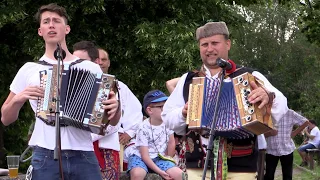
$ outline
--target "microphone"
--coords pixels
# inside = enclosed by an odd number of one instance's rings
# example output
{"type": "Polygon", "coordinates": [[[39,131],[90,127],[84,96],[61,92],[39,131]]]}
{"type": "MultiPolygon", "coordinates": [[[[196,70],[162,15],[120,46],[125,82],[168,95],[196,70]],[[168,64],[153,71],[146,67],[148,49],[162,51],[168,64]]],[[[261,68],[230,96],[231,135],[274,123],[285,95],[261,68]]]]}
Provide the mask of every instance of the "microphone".
{"type": "Polygon", "coordinates": [[[236,64],[231,60],[225,60],[221,58],[218,58],[216,61],[217,65],[223,69],[227,71],[225,72],[229,74],[232,73],[236,70],[236,64]]]}
{"type": "Polygon", "coordinates": [[[60,60],[62,60],[66,57],[66,53],[61,47],[60,43],[57,43],[57,47],[55,51],[54,52],[54,56],[56,60],[62,59],[60,60]]]}

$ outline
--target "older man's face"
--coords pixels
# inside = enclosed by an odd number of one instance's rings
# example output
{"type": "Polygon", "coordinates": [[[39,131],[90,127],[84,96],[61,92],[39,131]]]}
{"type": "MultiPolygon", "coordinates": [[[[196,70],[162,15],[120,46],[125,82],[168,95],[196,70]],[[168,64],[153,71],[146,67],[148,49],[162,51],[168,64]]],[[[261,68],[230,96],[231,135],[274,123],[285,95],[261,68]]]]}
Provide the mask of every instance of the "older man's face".
{"type": "Polygon", "coordinates": [[[222,35],[214,35],[212,36],[199,39],[200,55],[203,62],[208,68],[214,68],[212,69],[220,68],[218,67],[216,62],[217,58],[222,58],[227,60],[228,58],[228,51],[230,50],[231,44],[230,40],[226,40],[224,36],[222,35]]]}
{"type": "Polygon", "coordinates": [[[104,73],[108,73],[108,70],[110,66],[110,62],[109,57],[106,51],[99,49],[99,58],[94,62],[98,64],[104,73]]]}

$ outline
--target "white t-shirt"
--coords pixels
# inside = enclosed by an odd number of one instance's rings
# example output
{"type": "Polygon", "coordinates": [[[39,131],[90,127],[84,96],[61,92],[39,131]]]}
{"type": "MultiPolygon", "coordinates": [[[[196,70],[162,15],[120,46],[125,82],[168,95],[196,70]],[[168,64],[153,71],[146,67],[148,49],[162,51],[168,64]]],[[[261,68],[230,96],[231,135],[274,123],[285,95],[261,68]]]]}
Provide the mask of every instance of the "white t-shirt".
{"type": "Polygon", "coordinates": [[[149,119],[145,119],[139,127],[138,131],[137,131],[135,147],[134,154],[140,157],[141,157],[141,155],[139,151],[139,147],[142,146],[147,146],[149,150],[149,155],[151,159],[152,159],[158,156],[158,153],[164,155],[167,149],[170,135],[173,134],[173,131],[166,127],[164,123],[158,126],[151,125],[149,121],[151,119],[147,118],[149,119]]]}
{"type": "MultiPolygon", "coordinates": [[[[50,68],[51,67],[32,62],[28,62],[22,66],[16,75],[10,86],[10,91],[17,94],[23,91],[26,87],[31,86],[40,86],[40,79],[39,72],[50,68]]],[[[90,133],[91,132],[87,131],[81,130],[71,126],[66,127],[61,127],[61,149],[66,150],[72,150],[93,151],[93,146],[90,133]]],[[[34,130],[29,143],[30,146],[37,146],[52,150],[55,148],[55,144],[56,135],[54,126],[50,126],[46,124],[40,119],[36,118],[34,130]]],[[[88,70],[94,73],[102,73],[100,67],[96,64],[87,60],[73,66],[79,68],[88,70]]],[[[39,59],[41,61],[43,60],[51,64],[57,64],[56,60],[50,59],[45,55],[39,59]]],[[[36,112],[37,104],[37,100],[29,100],[31,106],[34,112],[36,112]]],[[[64,64],[69,64],[77,60],[78,58],[71,61],[64,62],[64,64]]]]}
{"type": "Polygon", "coordinates": [[[318,127],[316,126],[311,130],[310,135],[315,136],[311,141],[311,139],[307,142],[311,144],[312,144],[316,147],[318,148],[320,143],[320,132],[318,127]]]}

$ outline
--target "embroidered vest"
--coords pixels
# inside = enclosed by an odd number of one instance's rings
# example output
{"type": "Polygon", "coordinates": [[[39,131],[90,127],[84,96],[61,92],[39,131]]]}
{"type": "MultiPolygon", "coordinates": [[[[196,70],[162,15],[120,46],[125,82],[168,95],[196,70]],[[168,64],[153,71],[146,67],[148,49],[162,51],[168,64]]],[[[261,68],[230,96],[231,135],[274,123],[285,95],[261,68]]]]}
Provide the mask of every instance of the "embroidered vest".
{"type": "MultiPolygon", "coordinates": [[[[228,172],[257,172],[258,151],[257,140],[256,136],[250,138],[238,140],[227,139],[228,147],[234,150],[233,156],[229,157],[227,161],[228,163],[228,172]],[[243,149],[246,151],[241,151],[243,149]],[[239,149],[240,151],[236,151],[239,149]]],[[[195,132],[191,131],[191,132],[187,129],[186,141],[187,147],[186,160],[186,164],[187,168],[203,167],[204,163],[205,154],[206,148],[199,149],[204,146],[201,144],[199,146],[197,142],[201,143],[200,136],[200,135],[195,132]],[[192,152],[188,151],[188,147],[194,150],[192,152]]],[[[188,100],[189,90],[189,86],[192,82],[192,77],[206,76],[202,72],[198,71],[189,72],[186,78],[183,90],[183,96],[186,103],[188,100]]],[[[234,72],[228,75],[231,78],[235,77],[242,74],[246,72],[252,73],[254,70],[250,68],[237,66],[237,70],[234,72]]],[[[211,165],[211,163],[208,164],[211,165]]]]}

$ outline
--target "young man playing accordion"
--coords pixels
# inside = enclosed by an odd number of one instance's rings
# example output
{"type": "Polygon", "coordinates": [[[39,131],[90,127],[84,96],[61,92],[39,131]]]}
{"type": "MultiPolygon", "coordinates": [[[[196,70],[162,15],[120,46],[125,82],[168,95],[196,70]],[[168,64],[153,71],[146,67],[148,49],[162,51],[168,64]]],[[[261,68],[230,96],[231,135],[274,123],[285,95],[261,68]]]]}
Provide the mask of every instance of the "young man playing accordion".
{"type": "MultiPolygon", "coordinates": [[[[188,96],[185,96],[189,90],[189,84],[191,83],[192,77],[203,76],[213,79],[221,78],[219,76],[222,70],[215,61],[219,58],[228,60],[229,58],[228,53],[231,47],[231,42],[228,29],[224,22],[210,22],[198,28],[196,32],[196,36],[200,51],[200,55],[203,63],[200,71],[193,73],[185,73],[180,79],[172,93],[166,102],[162,114],[163,119],[169,128],[174,130],[177,135],[187,135],[187,152],[186,156],[187,162],[187,168],[197,168],[198,174],[195,178],[199,178],[201,176],[204,162],[203,158],[205,155],[205,148],[203,148],[208,142],[208,138],[204,137],[197,133],[188,131],[186,129],[187,125],[186,120],[188,109],[188,96]],[[202,155],[198,155],[194,152],[200,153],[202,155]]],[[[227,158],[227,167],[228,171],[227,175],[228,179],[232,179],[236,175],[235,179],[256,179],[258,153],[258,149],[265,149],[265,140],[263,135],[259,135],[258,137],[256,136],[241,140],[243,147],[252,147],[246,151],[251,153],[238,154],[240,156],[232,156],[227,158]]],[[[248,101],[252,104],[258,103],[260,109],[269,104],[272,104],[271,114],[273,121],[279,121],[286,112],[288,110],[286,97],[281,92],[271,85],[269,81],[260,73],[256,71],[249,71],[253,76],[263,82],[264,87],[260,87],[254,82],[249,82],[252,90],[248,97],[248,101]]],[[[228,145],[236,146],[239,140],[233,141],[230,139],[226,139],[228,145]]],[[[189,178],[195,177],[189,172],[188,174],[189,178]]],[[[228,76],[225,80],[231,79],[228,76]]],[[[206,176],[210,175],[209,170],[206,176]]]]}
{"type": "MultiPolygon", "coordinates": [[[[1,121],[6,126],[16,121],[20,110],[24,103],[28,100],[32,108],[36,113],[37,105],[37,99],[44,96],[44,89],[40,87],[40,83],[39,72],[51,68],[53,64],[58,64],[54,56],[54,52],[57,47],[57,43],[61,43],[61,48],[67,53],[63,60],[64,66],[76,62],[79,58],[73,55],[68,51],[66,43],[66,35],[70,33],[70,27],[67,21],[68,17],[65,9],[55,4],[50,4],[40,7],[36,15],[39,24],[38,33],[45,41],[45,53],[40,59],[38,63],[28,62],[21,67],[10,86],[10,93],[3,105],[1,111],[2,116],[1,121]]],[[[91,179],[94,180],[101,180],[101,176],[97,159],[93,151],[93,146],[91,136],[91,132],[83,130],[70,126],[61,126],[61,154],[63,175],[66,179],[83,180],[91,179]]],[[[59,163],[54,159],[55,138],[56,136],[55,127],[48,125],[37,117],[33,133],[28,145],[33,147],[33,155],[31,164],[33,165],[32,176],[32,180],[55,180],[60,178],[59,163]]],[[[116,125],[120,118],[120,113],[119,104],[113,91],[109,93],[109,99],[102,101],[102,108],[106,110],[110,124],[116,125]]],[[[102,73],[100,67],[91,61],[87,60],[74,64],[73,67],[90,71],[90,73],[102,73]]]]}

